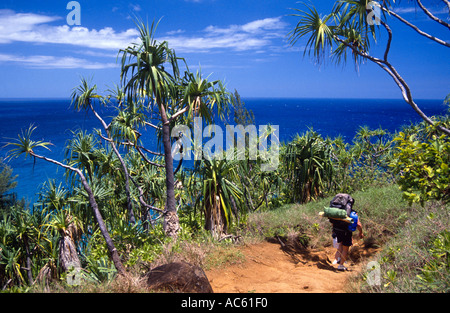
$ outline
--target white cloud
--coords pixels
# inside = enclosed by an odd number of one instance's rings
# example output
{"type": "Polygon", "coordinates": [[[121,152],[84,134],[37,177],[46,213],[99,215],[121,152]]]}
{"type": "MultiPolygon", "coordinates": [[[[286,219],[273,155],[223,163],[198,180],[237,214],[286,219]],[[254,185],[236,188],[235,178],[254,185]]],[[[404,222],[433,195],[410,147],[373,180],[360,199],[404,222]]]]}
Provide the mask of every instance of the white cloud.
{"type": "Polygon", "coordinates": [[[392,11],[396,12],[394,13],[402,14],[415,13],[417,12],[417,8],[415,7],[399,7],[397,8],[393,8],[392,11]]]}
{"type": "Polygon", "coordinates": [[[204,29],[200,36],[174,36],[181,32],[178,31],[171,33],[166,37],[161,39],[168,41],[170,46],[174,48],[178,51],[191,52],[207,52],[213,49],[230,49],[235,51],[254,50],[258,50],[269,47],[273,44],[272,40],[275,38],[282,38],[287,24],[282,21],[280,17],[256,20],[242,25],[233,25],[223,28],[211,25],[204,29]]]}
{"type": "Polygon", "coordinates": [[[170,31],[165,34],[170,35],[174,35],[178,34],[185,33],[185,30],[179,29],[178,30],[170,31]]]}
{"type": "MultiPolygon", "coordinates": [[[[425,14],[419,6],[410,6],[408,7],[395,7],[392,9],[395,13],[402,14],[408,14],[413,13],[418,14],[425,14]]],[[[449,10],[448,6],[444,5],[441,6],[437,5],[431,5],[429,6],[425,5],[425,6],[432,14],[436,15],[445,14],[449,15],[449,10]]]]}
{"type": "MultiPolygon", "coordinates": [[[[110,27],[105,27],[99,30],[86,28],[82,26],[72,27],[65,25],[52,25],[50,24],[63,18],[30,13],[19,13],[9,10],[0,10],[0,44],[18,42],[62,44],[71,45],[96,49],[113,50],[117,51],[134,43],[138,42],[139,32],[134,28],[119,32],[110,27]]],[[[170,46],[178,51],[187,52],[207,52],[213,49],[225,49],[237,51],[252,50],[259,50],[269,47],[274,39],[283,37],[287,25],[279,17],[256,20],[242,25],[230,25],[226,27],[208,26],[196,36],[187,36],[184,30],[176,30],[166,33],[166,37],[158,39],[168,41],[170,46]]],[[[133,5],[133,10],[140,10],[139,5],[133,5]]]]}
{"type": "Polygon", "coordinates": [[[32,68],[47,69],[73,69],[77,68],[88,69],[97,69],[114,68],[119,66],[115,63],[106,63],[94,62],[84,59],[77,58],[71,57],[60,57],[39,55],[29,56],[21,56],[6,54],[0,54],[0,63],[18,63],[26,67],[32,68]]]}
{"type": "Polygon", "coordinates": [[[134,11],[137,12],[141,11],[141,8],[139,4],[134,4],[130,3],[129,6],[133,12],[134,11]]]}
{"type": "Polygon", "coordinates": [[[0,43],[22,42],[41,43],[66,44],[100,49],[117,50],[126,47],[130,44],[137,41],[138,35],[138,31],[134,29],[129,29],[122,32],[116,32],[113,28],[108,27],[98,30],[93,29],[91,30],[85,27],[69,27],[68,25],[56,26],[49,25],[48,23],[61,19],[58,17],[54,17],[29,13],[23,14],[8,10],[0,10],[0,43]]]}
{"type": "Polygon", "coordinates": [[[279,30],[283,29],[286,25],[285,23],[281,21],[281,17],[276,17],[278,18],[268,18],[254,21],[246,24],[241,27],[243,31],[247,32],[254,33],[266,30],[279,30]]]}
{"type": "MultiPolygon", "coordinates": [[[[9,54],[0,54],[0,63],[16,63],[29,68],[59,68],[64,69],[75,68],[94,69],[113,68],[119,66],[115,63],[93,61],[92,58],[109,58],[117,55],[118,50],[126,47],[133,43],[139,42],[139,32],[134,28],[123,31],[117,31],[111,27],[105,27],[99,30],[91,29],[81,26],[69,27],[62,18],[32,13],[19,13],[9,10],[0,10],[0,45],[18,42],[24,42],[36,44],[57,44],[74,46],[80,48],[71,51],[79,56],[83,54],[86,58],[69,56],[34,55],[30,56],[16,56],[9,54]],[[54,24],[59,21],[59,25],[54,24]]],[[[255,51],[259,53],[274,51],[280,46],[280,42],[274,42],[285,36],[287,24],[280,17],[255,20],[241,25],[231,25],[224,27],[211,25],[192,35],[180,29],[169,32],[157,39],[169,41],[169,46],[179,52],[207,53],[213,51],[226,51],[230,52],[255,51]]],[[[53,54],[46,51],[44,54],[53,54]]],[[[136,6],[134,10],[140,10],[136,6]]]]}

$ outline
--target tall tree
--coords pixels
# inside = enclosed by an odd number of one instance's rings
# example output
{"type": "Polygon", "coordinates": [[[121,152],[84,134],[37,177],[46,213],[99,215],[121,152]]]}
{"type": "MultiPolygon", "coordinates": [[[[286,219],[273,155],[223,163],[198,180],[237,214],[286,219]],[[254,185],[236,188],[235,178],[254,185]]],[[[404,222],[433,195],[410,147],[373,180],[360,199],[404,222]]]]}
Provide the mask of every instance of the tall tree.
{"type": "MultiPolygon", "coordinates": [[[[335,63],[345,63],[349,54],[356,66],[365,61],[370,61],[377,65],[390,75],[400,89],[403,98],[423,120],[447,135],[450,135],[450,130],[441,124],[436,123],[423,112],[414,100],[410,87],[394,66],[389,62],[389,55],[393,38],[393,32],[388,23],[390,18],[395,18],[414,30],[419,34],[445,47],[450,47],[450,43],[436,37],[425,32],[418,27],[395,12],[390,0],[386,0],[378,2],[367,0],[344,0],[336,2],[330,14],[320,15],[312,4],[305,4],[306,10],[294,9],[298,12],[292,15],[300,18],[294,30],[290,32],[290,41],[293,46],[304,36],[307,40],[304,54],[312,54],[319,62],[330,56],[335,63]],[[381,37],[380,28],[387,32],[387,39],[383,56],[375,57],[370,52],[370,42],[378,42],[381,37]]],[[[417,4],[426,16],[446,28],[450,28],[448,23],[436,17],[424,6],[420,0],[415,0],[417,4]]],[[[449,0],[443,0],[448,10],[450,15],[449,0]]]]}
{"type": "Polygon", "coordinates": [[[185,123],[189,123],[189,119],[195,115],[199,115],[212,122],[212,111],[216,109],[221,114],[231,100],[230,95],[225,89],[220,81],[208,81],[199,74],[195,75],[187,69],[182,77],[180,73],[178,61],[182,59],[177,58],[174,50],[170,49],[166,41],[160,42],[153,37],[157,24],[152,23],[151,27],[143,22],[136,22],[140,35],[140,43],[132,45],[125,49],[120,51],[122,58],[121,80],[124,86],[124,91],[129,99],[144,99],[152,116],[158,115],[161,126],[156,128],[161,133],[164,155],[166,178],[166,206],[164,212],[164,228],[166,235],[176,239],[179,227],[174,188],[174,174],[171,137],[171,129],[175,126],[176,122],[182,118],[185,123]]]}
{"type": "Polygon", "coordinates": [[[85,78],[81,78],[81,84],[76,88],[75,88],[72,94],[72,103],[76,109],[80,110],[82,109],[86,110],[90,110],[94,113],[95,117],[99,120],[102,126],[106,133],[106,137],[101,136],[105,140],[110,144],[112,148],[119,160],[122,166],[122,170],[124,174],[125,186],[125,190],[127,198],[127,207],[129,218],[131,223],[135,223],[135,219],[133,211],[132,202],[129,179],[129,175],[126,163],[125,162],[117,148],[115,143],[112,139],[111,130],[111,124],[107,124],[95,109],[93,103],[95,99],[102,101],[105,99],[96,93],[97,85],[90,86],[88,82],[85,78]]]}

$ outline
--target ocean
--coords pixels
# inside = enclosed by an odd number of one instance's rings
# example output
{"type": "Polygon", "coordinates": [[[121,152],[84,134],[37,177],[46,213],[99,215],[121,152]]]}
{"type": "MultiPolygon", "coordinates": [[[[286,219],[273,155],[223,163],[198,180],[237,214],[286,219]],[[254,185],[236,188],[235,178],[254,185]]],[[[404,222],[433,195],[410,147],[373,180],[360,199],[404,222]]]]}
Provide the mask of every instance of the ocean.
{"type": "MultiPolygon", "coordinates": [[[[373,99],[326,99],[256,98],[242,99],[246,107],[254,113],[256,126],[270,124],[279,126],[279,135],[281,143],[289,141],[297,134],[312,129],[324,137],[328,136],[332,138],[339,136],[350,143],[360,126],[367,126],[371,128],[382,128],[392,132],[400,130],[402,126],[421,121],[420,117],[403,100],[373,99]]],[[[10,147],[4,147],[4,143],[9,141],[32,124],[37,127],[33,139],[52,142],[51,151],[41,149],[37,152],[60,161],[64,160],[64,147],[68,139],[72,137],[71,131],[79,129],[89,130],[102,127],[91,112],[77,112],[70,108],[70,100],[66,99],[0,99],[0,158],[5,157],[10,147]]],[[[13,159],[8,163],[13,169],[14,175],[18,175],[15,191],[19,198],[24,198],[31,203],[37,200],[36,195],[45,181],[55,178],[64,182],[63,170],[54,165],[41,160],[26,159],[22,158],[13,159]]],[[[445,114],[447,109],[442,100],[417,100],[418,105],[428,116],[445,114]]],[[[100,114],[109,122],[114,113],[113,109],[103,108],[100,114]]],[[[147,136],[145,144],[150,149],[155,149],[157,142],[153,136],[147,136]]],[[[229,123],[233,124],[232,116],[229,123]]]]}

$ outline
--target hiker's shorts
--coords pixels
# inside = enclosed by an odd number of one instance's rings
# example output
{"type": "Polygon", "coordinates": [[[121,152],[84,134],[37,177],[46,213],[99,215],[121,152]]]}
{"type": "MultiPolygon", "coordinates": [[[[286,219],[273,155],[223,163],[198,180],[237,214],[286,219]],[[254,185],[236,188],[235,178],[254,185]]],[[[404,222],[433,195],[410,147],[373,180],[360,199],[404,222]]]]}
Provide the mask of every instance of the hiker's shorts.
{"type": "Polygon", "coordinates": [[[351,246],[352,244],[352,232],[350,231],[346,231],[336,230],[335,228],[334,233],[336,234],[338,243],[342,243],[342,245],[347,246],[351,246]]]}

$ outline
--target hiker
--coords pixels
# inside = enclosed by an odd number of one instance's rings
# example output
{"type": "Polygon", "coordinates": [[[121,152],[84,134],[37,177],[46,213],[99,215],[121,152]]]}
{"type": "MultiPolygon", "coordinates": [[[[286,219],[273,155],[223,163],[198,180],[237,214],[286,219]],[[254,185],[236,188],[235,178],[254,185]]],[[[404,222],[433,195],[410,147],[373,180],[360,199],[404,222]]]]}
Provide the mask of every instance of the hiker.
{"type": "Polygon", "coordinates": [[[338,194],[330,201],[330,207],[339,208],[347,211],[347,216],[353,218],[353,223],[350,224],[344,221],[330,218],[329,219],[333,226],[332,236],[334,240],[334,245],[337,249],[333,263],[334,264],[339,264],[337,269],[344,271],[348,269],[344,265],[348,255],[349,249],[352,244],[352,232],[358,229],[359,237],[363,238],[364,236],[361,223],[358,217],[357,212],[353,210],[354,199],[349,194],[338,194]]]}

